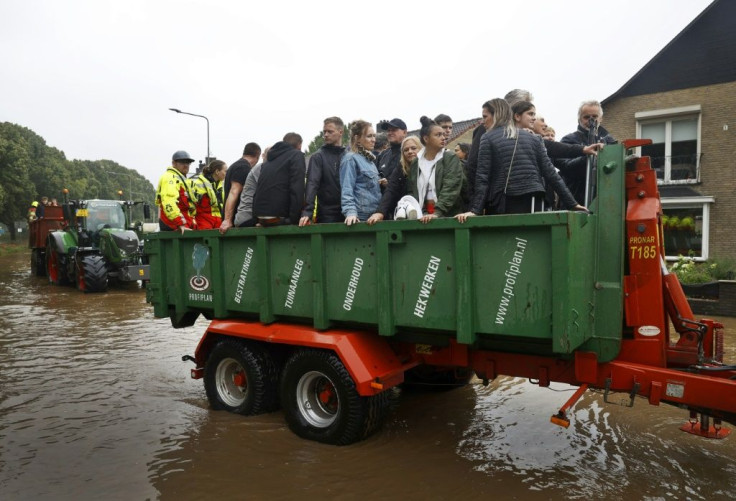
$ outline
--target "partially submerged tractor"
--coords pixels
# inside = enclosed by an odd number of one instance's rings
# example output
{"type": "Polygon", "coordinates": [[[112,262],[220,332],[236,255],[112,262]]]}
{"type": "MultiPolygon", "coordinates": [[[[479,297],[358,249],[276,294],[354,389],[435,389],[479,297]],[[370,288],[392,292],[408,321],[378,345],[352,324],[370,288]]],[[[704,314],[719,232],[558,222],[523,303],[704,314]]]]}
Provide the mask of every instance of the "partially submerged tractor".
{"type": "MultiPolygon", "coordinates": [[[[51,283],[59,285],[75,284],[78,289],[85,292],[105,292],[110,281],[128,282],[135,281],[147,281],[149,277],[149,267],[143,252],[143,243],[139,235],[143,223],[133,223],[131,216],[133,206],[143,204],[144,219],[150,217],[150,207],[142,202],[106,200],[69,200],[65,190],[65,200],[60,208],[62,213],[59,227],[41,235],[43,228],[39,226],[34,243],[39,246],[34,248],[35,255],[42,256],[46,275],[51,283]]],[[[38,262],[35,267],[37,275],[42,265],[38,262]]]]}
{"type": "Polygon", "coordinates": [[[192,378],[202,378],[212,408],[253,415],[282,407],[291,430],[302,437],[332,444],[347,444],[363,439],[379,427],[387,409],[387,391],[413,375],[454,374],[460,384],[469,370],[485,383],[501,375],[526,378],[543,387],[559,381],[579,387],[573,397],[552,412],[551,422],[569,426],[567,411],[588,387],[602,389],[607,403],[615,392],[622,392],[631,406],[641,397],[653,405],[672,404],[691,413],[685,430],[703,436],[721,438],[728,433],[722,422],[736,423],[736,366],[723,363],[724,327],[714,320],[695,319],[675,275],[668,273],[663,245],[662,214],[656,175],[647,157],[627,159],[627,151],[648,142],[641,140],[606,146],[599,155],[591,213],[561,211],[471,218],[463,225],[453,219],[439,219],[425,225],[415,221],[392,221],[370,226],[333,224],[235,229],[223,235],[216,231],[156,234],[145,242],[152,269],[147,295],[157,317],[169,317],[174,327],[191,326],[200,314],[211,320],[193,355],[192,378]]]}

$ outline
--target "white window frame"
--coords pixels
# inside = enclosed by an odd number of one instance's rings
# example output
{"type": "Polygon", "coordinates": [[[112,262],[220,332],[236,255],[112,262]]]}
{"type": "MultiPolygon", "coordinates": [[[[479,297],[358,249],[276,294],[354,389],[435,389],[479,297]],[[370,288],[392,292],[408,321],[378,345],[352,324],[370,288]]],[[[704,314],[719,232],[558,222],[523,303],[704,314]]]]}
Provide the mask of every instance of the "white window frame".
{"type": "MultiPolygon", "coordinates": [[[[700,163],[702,141],[701,140],[701,124],[702,116],[700,104],[694,105],[638,112],[635,113],[636,125],[636,137],[641,139],[641,133],[642,125],[665,122],[665,152],[664,175],[664,179],[658,179],[658,184],[674,185],[675,184],[696,184],[700,183],[701,176],[700,163]],[[696,162],[696,179],[671,180],[671,153],[672,143],[671,128],[673,119],[680,118],[686,116],[697,116],[697,128],[696,137],[697,141],[696,162]]],[[[638,154],[641,155],[641,148],[638,148],[638,154]]]]}
{"type": "MultiPolygon", "coordinates": [[[[701,251],[701,256],[692,258],[696,261],[702,262],[707,260],[709,256],[709,238],[710,216],[710,208],[711,204],[715,203],[715,198],[711,196],[691,197],[662,197],[661,201],[663,209],[669,208],[674,209],[702,208],[703,215],[702,226],[701,251]]],[[[666,261],[676,261],[679,256],[674,256],[666,255],[666,261]]]]}

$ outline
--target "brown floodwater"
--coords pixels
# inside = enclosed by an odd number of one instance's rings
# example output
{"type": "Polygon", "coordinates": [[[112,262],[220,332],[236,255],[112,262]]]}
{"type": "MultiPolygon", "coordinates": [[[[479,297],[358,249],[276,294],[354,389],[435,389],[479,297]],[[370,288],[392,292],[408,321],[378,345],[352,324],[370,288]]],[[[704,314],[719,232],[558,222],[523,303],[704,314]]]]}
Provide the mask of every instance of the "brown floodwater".
{"type": "MultiPolygon", "coordinates": [[[[192,354],[207,322],[201,319],[194,327],[174,331],[166,319],[154,319],[142,288],[111,289],[107,294],[85,295],[70,287],[55,287],[29,273],[29,254],[0,257],[0,500],[75,499],[385,499],[592,499],[613,500],[736,499],[736,434],[720,441],[705,440],[677,430],[687,419],[687,412],[669,406],[653,407],[640,398],[631,409],[603,403],[601,393],[588,391],[573,409],[569,430],[550,425],[549,418],[571,395],[571,387],[559,383],[546,390],[521,379],[499,378],[485,388],[477,381],[464,388],[442,393],[396,392],[396,406],[381,432],[363,442],[347,447],[335,447],[299,439],[287,429],[281,412],[250,418],[209,410],[202,383],[188,378],[192,364],[181,362],[181,355],[192,354]]],[[[719,319],[727,325],[727,362],[736,360],[736,319],[719,319]]]]}

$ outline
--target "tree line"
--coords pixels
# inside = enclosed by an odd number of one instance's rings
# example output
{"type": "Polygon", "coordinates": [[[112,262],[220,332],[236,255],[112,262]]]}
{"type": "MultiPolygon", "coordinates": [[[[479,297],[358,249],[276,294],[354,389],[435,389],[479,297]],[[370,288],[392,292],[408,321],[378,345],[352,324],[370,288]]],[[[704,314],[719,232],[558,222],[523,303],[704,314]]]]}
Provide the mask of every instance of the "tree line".
{"type": "Polygon", "coordinates": [[[13,240],[16,234],[16,225],[25,220],[32,201],[40,201],[41,197],[57,198],[60,204],[63,199],[62,190],[67,188],[71,199],[119,199],[118,191],[122,189],[125,199],[141,200],[153,205],[156,190],[149,181],[135,170],[127,168],[111,160],[68,160],[63,151],[47,145],[43,138],[28,128],[8,122],[1,122],[0,127],[0,222],[6,225],[13,240]]]}

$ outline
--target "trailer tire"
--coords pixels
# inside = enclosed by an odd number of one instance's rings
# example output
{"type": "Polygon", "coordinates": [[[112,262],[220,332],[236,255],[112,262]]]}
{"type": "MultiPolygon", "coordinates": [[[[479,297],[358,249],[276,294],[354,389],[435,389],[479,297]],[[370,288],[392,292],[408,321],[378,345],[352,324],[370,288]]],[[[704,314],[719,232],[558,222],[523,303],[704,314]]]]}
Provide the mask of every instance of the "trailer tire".
{"type": "Polygon", "coordinates": [[[108,287],[108,277],[106,265],[103,257],[98,255],[86,255],[77,260],[75,279],[77,288],[85,293],[92,292],[105,292],[108,287]]]}
{"type": "Polygon", "coordinates": [[[32,250],[31,261],[31,271],[34,276],[46,276],[46,266],[45,253],[43,248],[37,248],[32,250]]]}
{"type": "Polygon", "coordinates": [[[255,345],[234,339],[224,339],[214,346],[206,362],[204,381],[205,389],[211,408],[215,410],[226,410],[230,412],[245,415],[254,415],[270,412],[278,409],[278,368],[269,353],[255,345]]]}
{"type": "Polygon", "coordinates": [[[281,391],[281,403],[288,425],[294,433],[303,438],[334,445],[347,445],[364,439],[380,428],[389,408],[389,395],[385,391],[374,396],[366,397],[360,396],[350,375],[338,356],[331,352],[319,350],[299,350],[286,363],[282,374],[281,391]]]}
{"type": "Polygon", "coordinates": [[[49,280],[49,282],[55,285],[65,285],[69,283],[65,267],[60,255],[54,245],[50,240],[46,250],[46,274],[49,280]]]}

